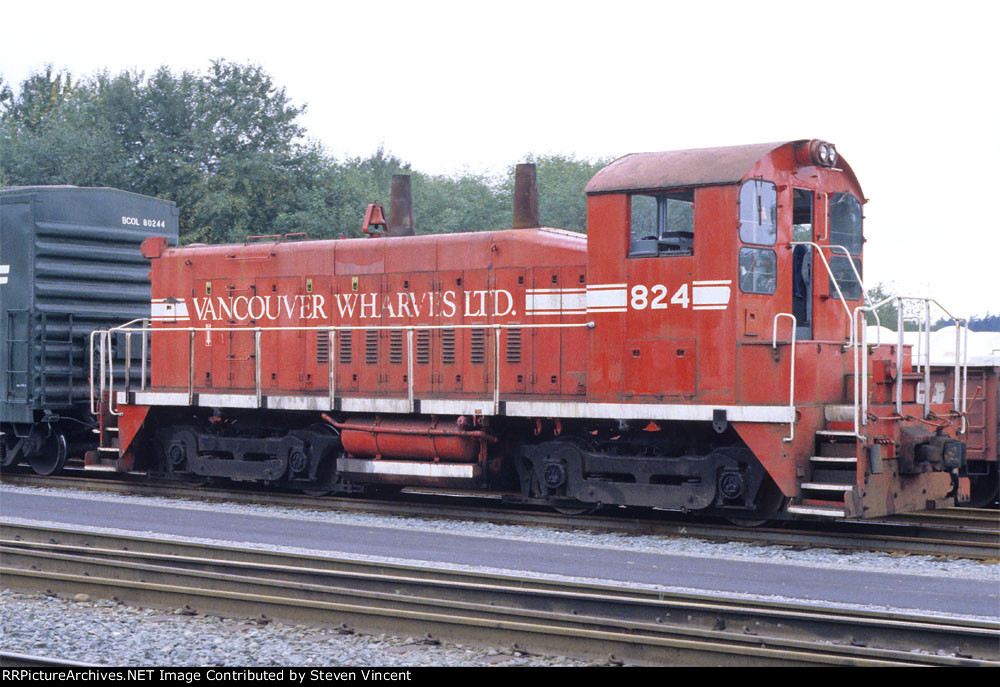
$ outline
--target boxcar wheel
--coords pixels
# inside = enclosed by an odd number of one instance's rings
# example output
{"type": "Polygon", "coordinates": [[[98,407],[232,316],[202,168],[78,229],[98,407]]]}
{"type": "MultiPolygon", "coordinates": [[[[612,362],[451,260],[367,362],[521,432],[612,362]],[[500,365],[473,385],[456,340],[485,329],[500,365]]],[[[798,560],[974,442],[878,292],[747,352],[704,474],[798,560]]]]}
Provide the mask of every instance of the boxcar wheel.
{"type": "Polygon", "coordinates": [[[10,467],[15,461],[15,457],[16,455],[14,451],[13,437],[8,436],[0,437],[0,467],[10,467]]]}
{"type": "Polygon", "coordinates": [[[68,450],[66,438],[62,433],[56,432],[46,439],[41,445],[41,449],[34,452],[29,459],[29,464],[34,472],[40,475],[48,476],[60,471],[66,462],[68,450]]]}

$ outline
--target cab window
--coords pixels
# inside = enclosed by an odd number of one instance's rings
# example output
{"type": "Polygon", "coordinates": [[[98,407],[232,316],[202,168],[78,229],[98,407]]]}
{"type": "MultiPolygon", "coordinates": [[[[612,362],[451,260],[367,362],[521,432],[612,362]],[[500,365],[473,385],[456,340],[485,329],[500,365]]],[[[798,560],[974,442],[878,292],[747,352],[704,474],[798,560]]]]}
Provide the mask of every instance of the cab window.
{"type": "MultiPolygon", "coordinates": [[[[849,258],[843,255],[834,255],[829,259],[830,270],[846,300],[858,300],[862,294],[862,287],[855,274],[855,268],[860,276],[862,267],[859,258],[849,258]],[[853,269],[851,264],[853,261],[853,269]]],[[[831,280],[830,287],[830,296],[839,298],[835,286],[831,280]]]]}
{"type": "Polygon", "coordinates": [[[860,202],[851,193],[832,193],[830,197],[829,215],[830,227],[830,245],[842,245],[853,255],[861,255],[863,240],[862,229],[862,214],[860,202]]]}
{"type": "Polygon", "coordinates": [[[739,283],[742,292],[756,294],[774,294],[776,289],[777,275],[776,253],[771,249],[741,247],[739,257],[739,283]]]}
{"type": "Polygon", "coordinates": [[[677,191],[668,193],[650,194],[631,194],[630,199],[630,256],[640,257],[693,255],[694,219],[694,191],[677,191]]]}
{"type": "Polygon", "coordinates": [[[750,179],[742,185],[739,198],[740,238],[743,243],[775,246],[777,234],[777,198],[776,187],[774,183],[758,179],[750,179]]]}

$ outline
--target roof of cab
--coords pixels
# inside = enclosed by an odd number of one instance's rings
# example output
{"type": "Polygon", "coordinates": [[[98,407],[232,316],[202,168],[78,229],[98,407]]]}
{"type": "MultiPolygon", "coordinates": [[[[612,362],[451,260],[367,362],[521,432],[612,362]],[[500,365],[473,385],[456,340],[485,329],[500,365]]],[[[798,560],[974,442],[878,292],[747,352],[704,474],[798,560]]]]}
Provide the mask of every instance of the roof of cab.
{"type": "Polygon", "coordinates": [[[628,154],[614,161],[594,175],[584,190],[588,194],[728,184],[738,183],[759,160],[781,146],[800,141],[787,141],[758,144],[662,152],[628,154]]]}

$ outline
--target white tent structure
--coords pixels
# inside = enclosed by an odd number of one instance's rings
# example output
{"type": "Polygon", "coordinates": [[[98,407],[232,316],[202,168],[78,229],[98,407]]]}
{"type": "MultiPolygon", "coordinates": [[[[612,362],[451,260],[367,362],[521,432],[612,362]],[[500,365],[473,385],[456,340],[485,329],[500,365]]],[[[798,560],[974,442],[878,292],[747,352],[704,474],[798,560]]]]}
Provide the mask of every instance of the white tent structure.
{"type": "MultiPolygon", "coordinates": [[[[969,331],[967,342],[967,359],[969,367],[1000,366],[1000,332],[979,332],[969,331]]],[[[935,366],[954,366],[956,347],[956,326],[949,326],[930,333],[930,365],[935,366]]],[[[904,332],[904,344],[911,345],[914,365],[922,364],[926,361],[927,355],[924,337],[920,332],[904,332]]],[[[870,326],[867,329],[867,340],[869,344],[880,342],[884,344],[894,344],[898,339],[896,332],[884,327],[870,326]]],[[[963,332],[962,345],[966,345],[963,332]]]]}

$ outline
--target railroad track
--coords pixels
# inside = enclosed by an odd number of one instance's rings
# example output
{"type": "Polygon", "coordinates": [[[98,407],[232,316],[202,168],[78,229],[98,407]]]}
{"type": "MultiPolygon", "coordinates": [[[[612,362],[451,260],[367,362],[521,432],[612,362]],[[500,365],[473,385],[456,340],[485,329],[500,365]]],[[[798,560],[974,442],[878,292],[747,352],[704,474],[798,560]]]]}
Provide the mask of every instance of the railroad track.
{"type": "Polygon", "coordinates": [[[0,523],[3,581],[8,588],[119,599],[122,603],[155,608],[191,608],[192,612],[327,626],[346,632],[384,633],[516,648],[522,652],[554,654],[633,665],[711,665],[1000,666],[1000,622],[918,617],[913,615],[833,609],[796,604],[733,600],[715,597],[368,562],[193,543],[0,523]]]}
{"type": "Polygon", "coordinates": [[[0,651],[0,667],[11,668],[26,668],[30,667],[43,668],[64,668],[71,669],[102,668],[107,667],[100,664],[88,663],[43,656],[24,654],[13,652],[0,651]]]}
{"type": "Polygon", "coordinates": [[[224,489],[189,486],[173,482],[153,481],[140,474],[101,473],[42,477],[30,473],[6,471],[0,475],[4,484],[99,491],[124,494],[196,499],[204,501],[387,514],[395,516],[483,520],[498,524],[582,529],[633,534],[697,538],[815,548],[830,548],[963,558],[992,561],[1000,559],[1000,514],[996,510],[959,508],[900,515],[869,521],[809,522],[797,521],[758,528],[739,527],[729,523],[700,519],[673,512],[614,508],[593,515],[568,517],[546,509],[504,505],[500,496],[408,490],[395,499],[374,499],[354,497],[310,497],[303,494],[244,488],[231,485],[224,489]]]}

